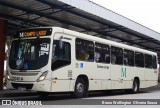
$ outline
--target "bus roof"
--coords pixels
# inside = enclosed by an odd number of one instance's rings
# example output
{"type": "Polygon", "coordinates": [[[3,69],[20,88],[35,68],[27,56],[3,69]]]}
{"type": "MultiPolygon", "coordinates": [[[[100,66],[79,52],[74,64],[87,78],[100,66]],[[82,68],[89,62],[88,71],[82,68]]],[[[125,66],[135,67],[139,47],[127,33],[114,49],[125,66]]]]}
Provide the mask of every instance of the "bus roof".
{"type": "Polygon", "coordinates": [[[71,35],[75,37],[84,39],[96,42],[99,42],[105,44],[111,45],[122,48],[135,51],[139,52],[153,55],[157,56],[157,53],[143,49],[136,47],[124,44],[109,40],[100,38],[98,37],[93,36],[78,32],[62,28],[58,27],[53,27],[53,31],[56,32],[63,32],[63,33],[71,35]]]}

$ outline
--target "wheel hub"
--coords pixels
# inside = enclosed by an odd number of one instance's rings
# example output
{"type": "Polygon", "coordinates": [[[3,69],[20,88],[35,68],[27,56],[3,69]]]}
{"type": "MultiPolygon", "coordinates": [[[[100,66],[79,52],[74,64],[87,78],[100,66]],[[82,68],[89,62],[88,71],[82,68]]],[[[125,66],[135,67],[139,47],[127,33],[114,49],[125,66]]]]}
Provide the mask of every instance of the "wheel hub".
{"type": "Polygon", "coordinates": [[[77,85],[77,92],[79,93],[83,93],[84,89],[84,88],[83,84],[79,83],[77,85]]]}

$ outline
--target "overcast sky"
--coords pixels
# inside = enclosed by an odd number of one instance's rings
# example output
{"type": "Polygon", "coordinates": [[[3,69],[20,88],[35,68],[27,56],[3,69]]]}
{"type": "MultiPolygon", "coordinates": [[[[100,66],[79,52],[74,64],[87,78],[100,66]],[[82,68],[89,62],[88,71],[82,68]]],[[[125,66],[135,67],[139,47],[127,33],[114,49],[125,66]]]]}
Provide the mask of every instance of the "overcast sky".
{"type": "Polygon", "coordinates": [[[160,0],[89,0],[101,5],[102,6],[107,8],[108,9],[113,11],[126,17],[143,25],[147,27],[160,33],[160,0]]]}

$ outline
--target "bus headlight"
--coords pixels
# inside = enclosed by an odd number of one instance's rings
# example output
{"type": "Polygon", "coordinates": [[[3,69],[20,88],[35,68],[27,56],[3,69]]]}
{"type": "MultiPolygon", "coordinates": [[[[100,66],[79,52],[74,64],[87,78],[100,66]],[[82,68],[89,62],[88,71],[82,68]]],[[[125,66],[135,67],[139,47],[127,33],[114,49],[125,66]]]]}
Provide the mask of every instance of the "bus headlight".
{"type": "Polygon", "coordinates": [[[37,82],[42,81],[45,79],[48,73],[48,71],[44,71],[46,72],[43,72],[41,76],[37,79],[37,82]]]}
{"type": "Polygon", "coordinates": [[[7,75],[7,79],[10,80],[11,79],[9,75],[7,75]]]}

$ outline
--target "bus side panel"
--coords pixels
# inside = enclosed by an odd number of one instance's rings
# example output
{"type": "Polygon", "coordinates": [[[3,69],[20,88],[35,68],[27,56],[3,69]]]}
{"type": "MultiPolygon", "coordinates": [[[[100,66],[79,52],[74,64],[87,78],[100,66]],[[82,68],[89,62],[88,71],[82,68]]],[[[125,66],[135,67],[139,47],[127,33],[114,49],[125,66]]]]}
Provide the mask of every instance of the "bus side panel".
{"type": "MultiPolygon", "coordinates": [[[[110,81],[108,81],[110,77],[110,73],[109,69],[105,68],[106,66],[109,67],[109,64],[104,64],[106,65],[102,64],[104,65],[101,64],[102,67],[100,69],[100,67],[98,68],[96,63],[94,62],[79,61],[75,60],[73,64],[75,64],[73,72],[73,77],[75,80],[76,81],[78,76],[83,75],[87,76],[89,83],[89,91],[96,90],[100,90],[104,89],[102,90],[110,89],[111,87],[110,81]]],[[[71,85],[73,85],[73,83],[75,87],[75,84],[73,81],[71,85]]],[[[99,66],[101,65],[99,64],[98,64],[99,66]]],[[[71,86],[70,88],[72,89],[71,86]]]]}
{"type": "Polygon", "coordinates": [[[89,80],[89,90],[101,90],[101,80],[89,80]]]}
{"type": "Polygon", "coordinates": [[[138,77],[140,81],[140,88],[145,88],[146,87],[145,78],[145,72],[144,68],[136,67],[134,69],[134,74],[133,75],[134,77],[138,77]]]}
{"type": "Polygon", "coordinates": [[[125,81],[125,88],[128,89],[132,88],[133,82],[135,77],[138,77],[140,81],[140,87],[143,88],[146,86],[145,81],[144,68],[134,67],[125,66],[124,68],[126,69],[126,77],[123,77],[123,78],[125,81]]]}
{"type": "Polygon", "coordinates": [[[140,82],[140,87],[144,88],[146,86],[144,80],[144,68],[130,67],[123,66],[117,65],[111,65],[111,75],[112,85],[112,89],[119,89],[132,88],[134,78],[137,77],[139,78],[140,82]]]}
{"type": "Polygon", "coordinates": [[[46,91],[44,92],[50,92],[51,88],[51,81],[49,80],[43,80],[45,81],[37,82],[39,83],[35,82],[33,87],[32,90],[39,91],[44,91],[42,92],[46,91]]]}
{"type": "Polygon", "coordinates": [[[80,61],[75,60],[74,65],[75,63],[74,71],[74,73],[73,71],[75,82],[79,76],[86,76],[88,78],[89,84],[89,90],[101,90],[101,83],[102,75],[100,75],[100,71],[99,73],[96,68],[97,68],[96,63],[92,62],[80,61]]]}
{"type": "MultiPolygon", "coordinates": [[[[133,80],[136,75],[135,72],[135,67],[125,66],[123,68],[125,71],[126,72],[122,74],[121,72],[121,79],[122,77],[125,82],[125,89],[131,89],[133,84],[133,80]]],[[[121,69],[121,71],[122,71],[122,70],[121,69]]]]}
{"type": "MultiPolygon", "coordinates": [[[[104,90],[111,89],[111,82],[110,78],[111,80],[110,75],[110,71],[111,67],[110,69],[110,64],[104,63],[95,63],[97,64],[96,67],[96,72],[99,77],[98,79],[101,80],[101,88],[99,89],[104,90]]],[[[97,78],[97,76],[93,76],[95,77],[96,80],[97,78]]]]}
{"type": "Polygon", "coordinates": [[[124,89],[124,88],[125,85],[124,80],[122,80],[121,76],[121,72],[122,66],[118,65],[111,65],[111,75],[112,85],[112,89],[124,89]]]}
{"type": "Polygon", "coordinates": [[[71,80],[67,80],[63,79],[65,80],[62,79],[60,80],[52,80],[52,91],[55,92],[66,92],[71,90],[69,89],[71,80]]]}
{"type": "Polygon", "coordinates": [[[107,90],[112,89],[112,85],[111,87],[112,81],[110,80],[102,80],[102,90],[107,90]]]}
{"type": "Polygon", "coordinates": [[[77,80],[74,79],[70,81],[69,91],[74,91],[75,85],[75,81],[77,80]]]}
{"type": "Polygon", "coordinates": [[[51,83],[52,87],[52,91],[54,92],[63,91],[64,92],[65,91],[69,91],[70,89],[70,83],[71,81],[70,76],[67,75],[72,74],[72,68],[71,70],[72,64],[71,64],[67,66],[65,66],[60,68],[55,70],[56,71],[52,71],[52,76],[51,81],[52,85],[51,83]]]}
{"type": "Polygon", "coordinates": [[[125,83],[125,89],[131,89],[133,84],[133,80],[126,80],[125,83]]]}
{"type": "Polygon", "coordinates": [[[140,88],[144,88],[146,85],[144,79],[145,81],[145,76],[144,71],[145,73],[144,68],[136,67],[126,67],[126,79],[125,77],[126,82],[125,87],[126,89],[131,88],[132,88],[133,82],[135,77],[136,79],[136,77],[139,78],[140,82],[140,88]]]}
{"type": "Polygon", "coordinates": [[[157,85],[158,75],[158,73],[156,69],[155,70],[153,69],[145,69],[145,77],[146,83],[146,87],[150,87],[156,85],[157,85]]]}

